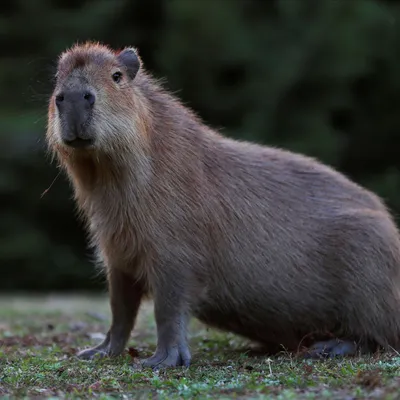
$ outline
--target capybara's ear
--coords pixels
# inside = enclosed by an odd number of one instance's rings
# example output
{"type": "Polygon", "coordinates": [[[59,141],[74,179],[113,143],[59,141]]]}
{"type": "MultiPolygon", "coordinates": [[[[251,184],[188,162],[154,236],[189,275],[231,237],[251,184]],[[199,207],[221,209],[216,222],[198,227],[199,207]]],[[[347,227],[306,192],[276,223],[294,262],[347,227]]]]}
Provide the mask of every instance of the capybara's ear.
{"type": "Polygon", "coordinates": [[[141,66],[141,61],[137,53],[136,49],[135,49],[131,47],[123,49],[118,55],[117,58],[121,65],[125,67],[129,77],[132,79],[134,79],[141,66]]]}

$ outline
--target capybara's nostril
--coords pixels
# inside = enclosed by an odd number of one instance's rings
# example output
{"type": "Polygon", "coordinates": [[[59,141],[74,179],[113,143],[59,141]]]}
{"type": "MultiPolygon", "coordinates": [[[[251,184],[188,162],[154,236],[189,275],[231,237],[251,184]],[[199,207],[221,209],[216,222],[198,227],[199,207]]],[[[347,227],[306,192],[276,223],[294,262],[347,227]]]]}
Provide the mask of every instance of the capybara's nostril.
{"type": "Polygon", "coordinates": [[[95,102],[95,97],[92,93],[88,92],[87,91],[84,95],[84,99],[87,100],[90,106],[94,106],[93,105],[95,102]]]}
{"type": "Polygon", "coordinates": [[[60,107],[61,104],[64,100],[64,95],[62,94],[58,94],[57,96],[56,94],[55,101],[57,106],[60,107]]]}

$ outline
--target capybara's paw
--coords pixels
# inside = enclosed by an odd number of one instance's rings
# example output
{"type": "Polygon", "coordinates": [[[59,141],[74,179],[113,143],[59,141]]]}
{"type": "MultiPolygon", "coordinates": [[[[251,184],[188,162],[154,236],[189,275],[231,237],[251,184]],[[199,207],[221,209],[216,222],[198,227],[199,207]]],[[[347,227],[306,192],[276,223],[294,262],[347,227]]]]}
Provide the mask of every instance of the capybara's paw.
{"type": "Polygon", "coordinates": [[[84,360],[91,360],[95,358],[102,358],[110,355],[107,347],[94,347],[92,348],[87,349],[80,351],[77,355],[77,357],[84,360]]]}
{"type": "Polygon", "coordinates": [[[191,356],[188,348],[183,346],[178,348],[174,347],[159,350],[158,349],[154,355],[142,361],[142,367],[147,368],[151,368],[155,370],[173,367],[189,367],[190,365],[191,356]]]}
{"type": "Polygon", "coordinates": [[[356,355],[355,354],[357,350],[357,344],[349,340],[332,339],[327,341],[321,341],[316,343],[310,347],[305,355],[306,358],[311,358],[315,359],[328,358],[343,357],[356,355]]]}

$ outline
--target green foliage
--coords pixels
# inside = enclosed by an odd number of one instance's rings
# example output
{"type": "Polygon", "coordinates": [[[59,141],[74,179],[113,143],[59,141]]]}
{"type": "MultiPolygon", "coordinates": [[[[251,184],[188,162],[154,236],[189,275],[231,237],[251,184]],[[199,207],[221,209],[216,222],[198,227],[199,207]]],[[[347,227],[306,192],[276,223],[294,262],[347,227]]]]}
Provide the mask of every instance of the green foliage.
{"type": "Polygon", "coordinates": [[[77,41],[99,40],[116,47],[131,45],[137,46],[147,68],[158,77],[166,78],[166,86],[177,94],[209,124],[232,137],[281,146],[317,157],[382,195],[396,215],[400,212],[400,182],[398,149],[400,125],[400,75],[397,70],[400,60],[400,8],[396,3],[373,0],[350,1],[346,0],[228,0],[199,1],[195,0],[119,0],[77,1],[19,0],[0,4],[0,43],[2,50],[0,69],[0,198],[1,203],[0,262],[8,272],[0,283],[1,288],[53,289],[87,287],[99,287],[101,281],[95,277],[82,227],[75,218],[70,188],[64,176],[60,175],[45,197],[40,196],[59,172],[45,155],[44,135],[47,101],[51,88],[55,62],[59,53],[77,41]]]}

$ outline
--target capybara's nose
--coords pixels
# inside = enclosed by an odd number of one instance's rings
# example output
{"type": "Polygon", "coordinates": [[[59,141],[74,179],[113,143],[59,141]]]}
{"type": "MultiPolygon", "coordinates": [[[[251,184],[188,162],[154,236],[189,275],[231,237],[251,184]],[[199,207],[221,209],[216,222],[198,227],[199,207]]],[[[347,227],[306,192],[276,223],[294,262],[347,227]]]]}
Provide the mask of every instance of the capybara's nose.
{"type": "Polygon", "coordinates": [[[62,130],[61,137],[64,143],[71,147],[85,147],[93,145],[94,138],[89,127],[91,116],[91,112],[95,103],[95,94],[88,90],[82,91],[70,91],[66,90],[59,93],[55,96],[55,101],[60,117],[62,130]]]}
{"type": "Polygon", "coordinates": [[[92,108],[95,103],[95,96],[92,92],[88,91],[81,91],[83,92],[77,91],[66,91],[60,93],[56,95],[55,100],[57,106],[60,112],[64,111],[67,107],[82,108],[88,110],[92,108]]]}

